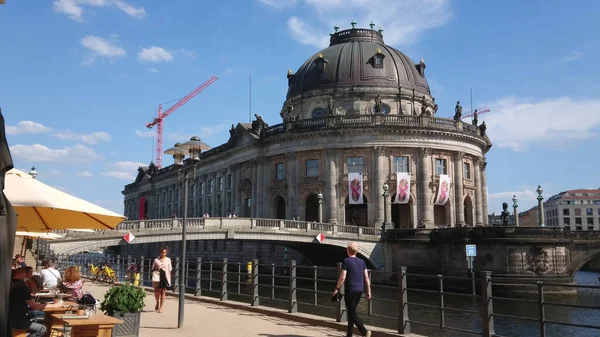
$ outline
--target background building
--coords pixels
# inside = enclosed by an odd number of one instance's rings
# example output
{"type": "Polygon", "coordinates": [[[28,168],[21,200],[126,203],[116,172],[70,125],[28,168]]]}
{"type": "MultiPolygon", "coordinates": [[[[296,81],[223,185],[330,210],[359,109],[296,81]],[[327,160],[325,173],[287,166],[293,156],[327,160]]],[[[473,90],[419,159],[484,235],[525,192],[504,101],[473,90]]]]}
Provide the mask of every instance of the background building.
{"type": "Polygon", "coordinates": [[[545,221],[546,226],[563,227],[570,230],[599,230],[600,222],[600,189],[576,189],[559,193],[549,198],[544,204],[545,221]]]}
{"type": "Polygon", "coordinates": [[[486,169],[485,155],[491,146],[484,125],[461,123],[462,108],[457,103],[455,119],[435,117],[438,108],[425,77],[425,64],[422,59],[418,64],[393,47],[385,45],[380,31],[353,28],[332,34],[329,47],[310,56],[297,72],[288,71],[288,92],[281,111],[282,123],[270,126],[259,116],[250,124],[241,123],[232,126],[228,142],[202,153],[200,164],[194,167],[187,165],[180,169],[173,165],[159,170],[153,165],[140,168],[136,181],[124,187],[125,214],[129,219],[148,218],[162,218],[182,215],[182,173],[191,174],[188,216],[225,216],[235,212],[238,216],[289,219],[296,217],[310,221],[319,221],[319,202],[323,201],[323,222],[365,226],[380,226],[386,217],[397,227],[476,225],[488,225],[486,169]],[[396,203],[397,176],[402,176],[408,184],[402,183],[405,203],[396,203]],[[390,197],[382,196],[384,182],[390,186],[390,197]],[[391,205],[384,214],[386,199],[391,205]]]}

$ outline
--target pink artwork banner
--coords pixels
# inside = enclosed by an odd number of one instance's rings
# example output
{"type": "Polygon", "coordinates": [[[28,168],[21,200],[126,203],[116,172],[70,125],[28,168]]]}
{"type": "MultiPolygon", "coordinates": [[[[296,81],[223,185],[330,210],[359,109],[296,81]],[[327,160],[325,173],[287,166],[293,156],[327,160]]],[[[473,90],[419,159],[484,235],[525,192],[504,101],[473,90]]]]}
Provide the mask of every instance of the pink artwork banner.
{"type": "Polygon", "coordinates": [[[348,181],[349,187],[348,185],[349,197],[349,204],[364,204],[363,197],[363,178],[362,173],[348,173],[348,181]]]}
{"type": "Polygon", "coordinates": [[[438,191],[435,203],[435,205],[445,205],[449,199],[450,191],[451,180],[449,176],[447,175],[440,175],[439,178],[439,182],[438,191]]]}
{"type": "Polygon", "coordinates": [[[410,197],[410,187],[411,177],[409,173],[403,172],[397,172],[396,175],[397,180],[396,189],[396,195],[394,203],[405,204],[409,203],[410,197]]]}

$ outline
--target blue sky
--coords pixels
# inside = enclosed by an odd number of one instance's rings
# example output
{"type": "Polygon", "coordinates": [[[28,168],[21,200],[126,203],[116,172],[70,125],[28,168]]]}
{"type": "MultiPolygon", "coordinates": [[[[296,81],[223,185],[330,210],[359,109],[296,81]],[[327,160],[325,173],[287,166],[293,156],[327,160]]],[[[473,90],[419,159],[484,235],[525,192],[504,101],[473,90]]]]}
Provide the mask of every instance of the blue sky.
{"type": "Polygon", "coordinates": [[[600,71],[600,43],[598,39],[600,1],[580,1],[576,7],[565,1],[547,1],[353,0],[291,0],[205,1],[77,0],[43,1],[9,0],[0,9],[0,102],[7,124],[8,139],[17,169],[27,170],[35,164],[41,181],[118,212],[122,212],[122,188],[135,177],[137,165],[149,163],[153,154],[153,134],[143,126],[155,116],[158,104],[180,98],[214,74],[219,80],[165,120],[165,147],[196,134],[213,147],[227,141],[230,124],[248,121],[248,77],[253,76],[252,112],[260,114],[269,124],[277,124],[287,89],[286,69],[296,70],[308,56],[324,47],[334,24],[348,29],[353,19],[363,28],[373,21],[383,28],[386,43],[398,48],[416,60],[424,57],[432,93],[439,105],[438,116],[451,116],[457,99],[469,110],[469,87],[474,91],[474,107],[486,106],[493,111],[482,116],[494,145],[488,156],[489,211],[501,211],[501,203],[518,194],[522,211],[535,204],[535,188],[541,183],[547,196],[567,189],[600,187],[593,177],[597,165],[598,131],[600,124],[600,90],[597,78],[600,71]]]}

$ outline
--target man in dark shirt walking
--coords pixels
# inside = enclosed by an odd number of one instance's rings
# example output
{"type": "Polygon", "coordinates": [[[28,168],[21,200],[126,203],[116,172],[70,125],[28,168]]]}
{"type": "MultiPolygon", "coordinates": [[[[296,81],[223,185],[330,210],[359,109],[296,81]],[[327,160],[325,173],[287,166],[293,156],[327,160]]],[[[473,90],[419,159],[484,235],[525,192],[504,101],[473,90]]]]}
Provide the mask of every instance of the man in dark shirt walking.
{"type": "Polygon", "coordinates": [[[348,318],[347,337],[352,337],[354,325],[358,328],[362,335],[370,337],[372,332],[367,330],[359,318],[356,311],[366,285],[366,295],[367,299],[371,300],[371,287],[367,268],[365,262],[361,259],[356,257],[358,250],[358,245],[353,242],[348,244],[347,249],[348,258],[344,259],[342,263],[342,269],[335,289],[333,293],[334,297],[338,293],[342,285],[345,284],[345,290],[344,299],[346,306],[348,318]]]}

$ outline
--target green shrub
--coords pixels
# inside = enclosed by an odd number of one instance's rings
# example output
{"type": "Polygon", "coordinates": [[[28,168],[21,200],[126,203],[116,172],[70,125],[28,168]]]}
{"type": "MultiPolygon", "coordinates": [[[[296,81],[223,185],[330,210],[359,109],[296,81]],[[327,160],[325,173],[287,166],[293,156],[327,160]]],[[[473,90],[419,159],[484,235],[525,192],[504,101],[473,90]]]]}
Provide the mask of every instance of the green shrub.
{"type": "Polygon", "coordinates": [[[105,295],[100,308],[105,314],[112,316],[116,312],[130,313],[142,311],[144,307],[144,300],[146,293],[142,288],[134,286],[130,284],[119,285],[111,286],[105,295]]]}

